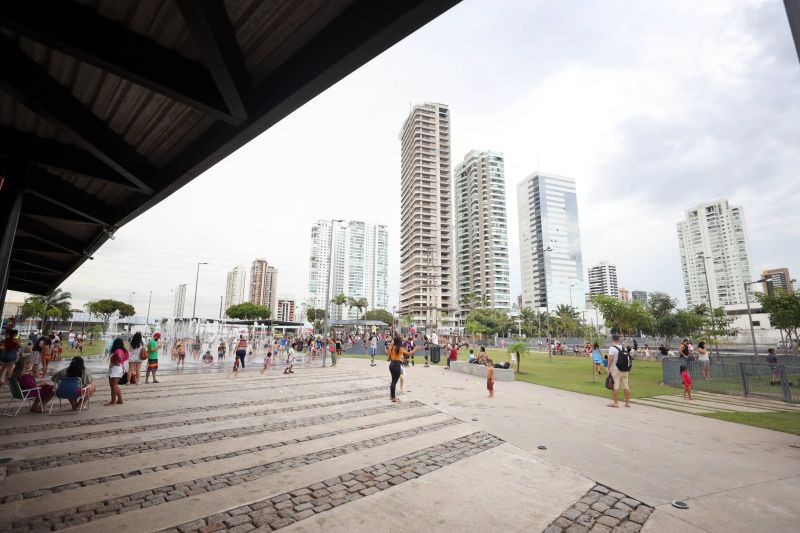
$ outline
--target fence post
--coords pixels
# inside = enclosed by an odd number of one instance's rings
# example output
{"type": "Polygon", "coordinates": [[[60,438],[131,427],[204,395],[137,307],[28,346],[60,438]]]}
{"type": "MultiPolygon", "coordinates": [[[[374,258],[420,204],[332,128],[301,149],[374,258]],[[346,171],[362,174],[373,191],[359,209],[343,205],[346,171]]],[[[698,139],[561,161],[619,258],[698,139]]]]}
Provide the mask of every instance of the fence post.
{"type": "Polygon", "coordinates": [[[780,374],[781,380],[781,385],[785,402],[792,402],[792,397],[790,384],[787,378],[786,365],[782,364],[778,366],[780,374]]]}
{"type": "Polygon", "coordinates": [[[745,363],[739,363],[741,378],[743,397],[749,397],[749,391],[746,374],[744,366],[745,363]]]}

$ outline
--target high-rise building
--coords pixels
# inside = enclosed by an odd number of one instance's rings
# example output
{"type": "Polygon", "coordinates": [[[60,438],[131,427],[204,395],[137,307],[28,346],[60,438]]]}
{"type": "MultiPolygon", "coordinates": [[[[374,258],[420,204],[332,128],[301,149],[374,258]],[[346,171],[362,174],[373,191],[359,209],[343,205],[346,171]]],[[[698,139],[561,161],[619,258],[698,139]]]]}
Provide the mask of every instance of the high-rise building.
{"type": "Polygon", "coordinates": [[[357,300],[364,298],[367,302],[367,309],[388,309],[388,230],[386,226],[369,224],[359,221],[321,220],[312,225],[309,283],[308,308],[328,309],[331,319],[359,318],[357,309],[346,305],[338,306],[329,303],[336,295],[343,294],[357,300]]]}
{"type": "Polygon", "coordinates": [[[268,307],[271,312],[270,318],[275,318],[276,314],[277,300],[277,280],[278,272],[276,268],[268,265],[266,259],[257,258],[251,263],[251,269],[249,295],[249,301],[257,305],[262,305],[268,307]]]}
{"type": "Polygon", "coordinates": [[[442,312],[451,312],[456,306],[456,296],[453,289],[455,268],[453,252],[450,138],[450,115],[448,105],[433,103],[425,103],[413,107],[403,125],[401,133],[401,242],[400,315],[410,315],[418,327],[436,327],[442,312]]]}
{"type": "Polygon", "coordinates": [[[226,287],[224,303],[224,308],[227,310],[230,306],[240,304],[245,301],[245,294],[246,270],[245,266],[240,264],[234,267],[232,271],[228,272],[226,282],[226,287]]]}
{"type": "Polygon", "coordinates": [[[631,297],[630,293],[627,288],[621,287],[620,287],[618,292],[619,294],[619,299],[624,302],[629,302],[631,301],[631,297]]]}
{"type": "Polygon", "coordinates": [[[296,302],[294,300],[286,299],[279,299],[277,302],[276,320],[281,321],[295,322],[295,306],[296,302]]]}
{"type": "Polygon", "coordinates": [[[175,291],[174,298],[174,302],[173,317],[177,319],[183,319],[185,310],[185,303],[187,284],[179,284],[175,291]]]}
{"type": "Polygon", "coordinates": [[[544,311],[553,310],[559,305],[569,305],[577,309],[583,309],[585,289],[575,179],[536,173],[519,182],[517,189],[523,300],[523,306],[544,311]]]}
{"type": "Polygon", "coordinates": [[[473,307],[480,306],[510,311],[511,306],[504,163],[504,156],[500,152],[471,150],[454,170],[457,274],[457,295],[459,308],[466,312],[473,307]]]}
{"type": "MultiPolygon", "coordinates": [[[[677,224],[677,229],[686,299],[689,306],[702,304],[716,308],[734,304],[745,303],[745,282],[752,282],[750,264],[749,244],[743,211],[742,207],[730,206],[726,200],[720,200],[715,202],[699,205],[686,211],[684,220],[677,224]]],[[[748,286],[749,293],[752,288],[748,286]]]]}
{"type": "Polygon", "coordinates": [[[648,302],[648,291],[634,290],[631,293],[631,297],[632,301],[636,302],[636,301],[640,302],[643,306],[647,306],[648,302]]]}
{"type": "Polygon", "coordinates": [[[591,296],[603,294],[619,299],[619,293],[616,266],[611,264],[607,261],[603,261],[591,267],[588,271],[589,292],[591,296]]]}
{"type": "Polygon", "coordinates": [[[790,273],[788,268],[779,268],[775,269],[770,269],[762,272],[762,278],[768,280],[763,283],[764,294],[773,295],[776,289],[781,289],[790,293],[794,293],[794,287],[790,273]]]}

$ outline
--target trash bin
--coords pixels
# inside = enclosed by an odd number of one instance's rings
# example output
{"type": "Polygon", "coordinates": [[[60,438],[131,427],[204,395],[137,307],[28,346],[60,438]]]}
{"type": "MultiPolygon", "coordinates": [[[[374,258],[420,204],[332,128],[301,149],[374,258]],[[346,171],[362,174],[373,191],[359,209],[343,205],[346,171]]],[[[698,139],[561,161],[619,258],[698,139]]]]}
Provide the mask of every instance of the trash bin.
{"type": "Polygon", "coordinates": [[[431,363],[435,364],[439,364],[441,356],[441,347],[437,345],[430,345],[430,357],[431,363]]]}

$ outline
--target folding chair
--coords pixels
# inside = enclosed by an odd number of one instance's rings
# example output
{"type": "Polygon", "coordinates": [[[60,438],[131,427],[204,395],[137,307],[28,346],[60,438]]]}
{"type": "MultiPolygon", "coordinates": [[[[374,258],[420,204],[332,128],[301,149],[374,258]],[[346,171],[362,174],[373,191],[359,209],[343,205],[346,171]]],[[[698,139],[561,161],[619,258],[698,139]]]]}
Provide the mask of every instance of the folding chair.
{"type": "MultiPolygon", "coordinates": [[[[58,382],[55,394],[59,401],[59,413],[62,413],[62,400],[69,400],[71,399],[79,401],[79,407],[76,411],[77,415],[84,407],[84,402],[88,409],[89,399],[88,392],[89,386],[81,388],[81,379],[77,377],[62,377],[58,382]]],[[[55,400],[51,401],[49,413],[51,416],[55,400]]]]}
{"type": "Polygon", "coordinates": [[[40,398],[40,387],[36,387],[28,389],[22,389],[18,380],[14,379],[9,379],[9,385],[12,395],[3,413],[6,416],[17,416],[25,402],[29,401],[33,402],[40,398]],[[19,406],[13,415],[9,413],[9,409],[14,401],[19,401],[19,406]]]}

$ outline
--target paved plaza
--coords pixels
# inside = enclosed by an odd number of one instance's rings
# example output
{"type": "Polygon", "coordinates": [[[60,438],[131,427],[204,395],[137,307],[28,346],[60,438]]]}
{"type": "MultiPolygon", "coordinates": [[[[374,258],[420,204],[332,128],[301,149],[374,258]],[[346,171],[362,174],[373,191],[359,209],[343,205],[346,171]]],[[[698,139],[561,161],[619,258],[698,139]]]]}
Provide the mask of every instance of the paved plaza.
{"type": "Polygon", "coordinates": [[[401,404],[389,403],[386,362],[371,368],[366,360],[345,359],[335,368],[300,368],[293,376],[275,372],[263,377],[256,365],[234,378],[223,372],[162,372],[159,385],[123,386],[124,405],[103,407],[110,394],[103,378],[89,411],[51,416],[23,413],[0,423],[0,442],[6,462],[0,485],[0,530],[23,531],[275,531],[523,531],[530,532],[795,531],[800,517],[800,451],[788,447],[792,436],[639,404],[630,409],[608,409],[604,399],[518,382],[497,383],[497,398],[487,400],[484,380],[438,368],[409,367],[401,404]],[[690,504],[689,510],[676,510],[669,503],[677,498],[690,504]]]}

